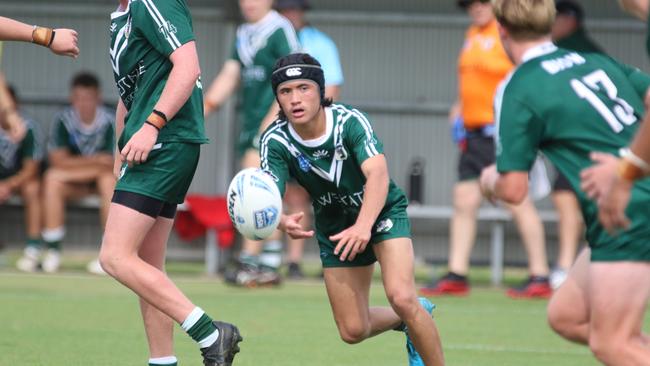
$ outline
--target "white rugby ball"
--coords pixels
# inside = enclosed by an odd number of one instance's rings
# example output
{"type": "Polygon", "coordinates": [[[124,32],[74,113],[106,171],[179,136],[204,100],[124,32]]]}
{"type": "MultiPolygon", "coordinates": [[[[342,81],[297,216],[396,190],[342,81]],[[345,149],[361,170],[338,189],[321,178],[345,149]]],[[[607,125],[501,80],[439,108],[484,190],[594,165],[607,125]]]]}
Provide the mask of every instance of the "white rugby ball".
{"type": "Polygon", "coordinates": [[[252,240],[263,240],[270,236],[276,229],[279,223],[282,212],[282,200],[279,190],[272,177],[258,168],[247,168],[236,174],[229,186],[227,196],[228,213],[236,229],[245,237],[252,240]]]}

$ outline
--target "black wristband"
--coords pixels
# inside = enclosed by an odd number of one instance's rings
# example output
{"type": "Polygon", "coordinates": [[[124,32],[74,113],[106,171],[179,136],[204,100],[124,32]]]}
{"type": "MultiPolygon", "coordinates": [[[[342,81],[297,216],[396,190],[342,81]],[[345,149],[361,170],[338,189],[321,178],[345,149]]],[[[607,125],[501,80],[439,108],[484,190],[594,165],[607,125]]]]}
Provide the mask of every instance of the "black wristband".
{"type": "Polygon", "coordinates": [[[52,30],[52,35],[50,40],[47,46],[47,48],[51,48],[50,47],[52,44],[55,37],[56,32],[54,31],[56,30],[52,30]]]}
{"type": "Polygon", "coordinates": [[[148,121],[145,121],[144,123],[149,125],[153,127],[159,132],[160,132],[160,128],[154,124],[148,121]]]}
{"type": "Polygon", "coordinates": [[[168,119],[166,115],[162,112],[158,110],[154,109],[153,109],[152,113],[153,113],[161,117],[164,121],[166,124],[168,121],[168,119]]]}

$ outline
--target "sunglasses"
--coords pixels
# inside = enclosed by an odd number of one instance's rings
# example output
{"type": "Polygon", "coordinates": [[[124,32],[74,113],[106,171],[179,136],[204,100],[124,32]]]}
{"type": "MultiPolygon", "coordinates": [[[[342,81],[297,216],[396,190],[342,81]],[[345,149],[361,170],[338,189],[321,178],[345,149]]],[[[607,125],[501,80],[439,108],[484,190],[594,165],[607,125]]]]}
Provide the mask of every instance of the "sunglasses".
{"type": "Polygon", "coordinates": [[[483,4],[489,3],[492,0],[458,0],[457,3],[457,4],[460,8],[465,10],[466,9],[471,5],[476,2],[479,2],[483,4]]]}

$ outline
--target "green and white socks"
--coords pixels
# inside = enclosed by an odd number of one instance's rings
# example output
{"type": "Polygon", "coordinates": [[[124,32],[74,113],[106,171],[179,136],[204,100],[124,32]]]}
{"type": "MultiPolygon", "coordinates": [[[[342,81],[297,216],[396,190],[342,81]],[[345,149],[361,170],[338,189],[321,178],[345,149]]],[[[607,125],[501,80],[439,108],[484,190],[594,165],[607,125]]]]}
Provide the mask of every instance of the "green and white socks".
{"type": "Polygon", "coordinates": [[[200,348],[205,348],[211,346],[217,339],[219,335],[219,331],[213,323],[213,319],[206,314],[201,308],[197,307],[196,306],[181,325],[182,329],[186,331],[191,338],[198,343],[200,348]]]}

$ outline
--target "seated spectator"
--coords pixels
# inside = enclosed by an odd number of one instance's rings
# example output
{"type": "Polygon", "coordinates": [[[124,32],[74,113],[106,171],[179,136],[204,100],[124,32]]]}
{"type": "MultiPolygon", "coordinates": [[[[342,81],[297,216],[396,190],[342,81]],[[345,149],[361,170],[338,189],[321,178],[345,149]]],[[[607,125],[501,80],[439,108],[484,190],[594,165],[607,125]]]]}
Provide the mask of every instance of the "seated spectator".
{"type": "MultiPolygon", "coordinates": [[[[38,252],[41,244],[40,240],[41,220],[40,182],[39,165],[42,158],[42,150],[39,143],[37,125],[19,111],[17,94],[13,88],[7,87],[7,94],[10,111],[3,110],[0,114],[0,204],[6,202],[12,194],[19,194],[24,202],[25,214],[25,221],[27,244],[25,250],[25,257],[38,252]],[[18,142],[10,136],[7,129],[10,125],[5,122],[7,113],[16,113],[25,129],[25,133],[18,142]]],[[[37,268],[20,259],[17,263],[18,268],[25,271],[33,271],[37,268]]]]}
{"type": "MultiPolygon", "coordinates": [[[[41,263],[44,272],[55,272],[59,269],[61,244],[64,237],[65,205],[66,201],[78,199],[94,194],[99,194],[101,200],[100,209],[101,228],[103,228],[107,218],[107,214],[115,182],[113,173],[115,140],[114,127],[114,115],[102,106],[99,81],[93,74],[81,73],[72,78],[70,99],[71,105],[59,114],[51,127],[48,145],[48,168],[44,174],[43,187],[44,217],[44,229],[41,235],[48,249],[41,263]]],[[[88,270],[93,273],[104,273],[96,260],[88,264],[88,270]]]]}

